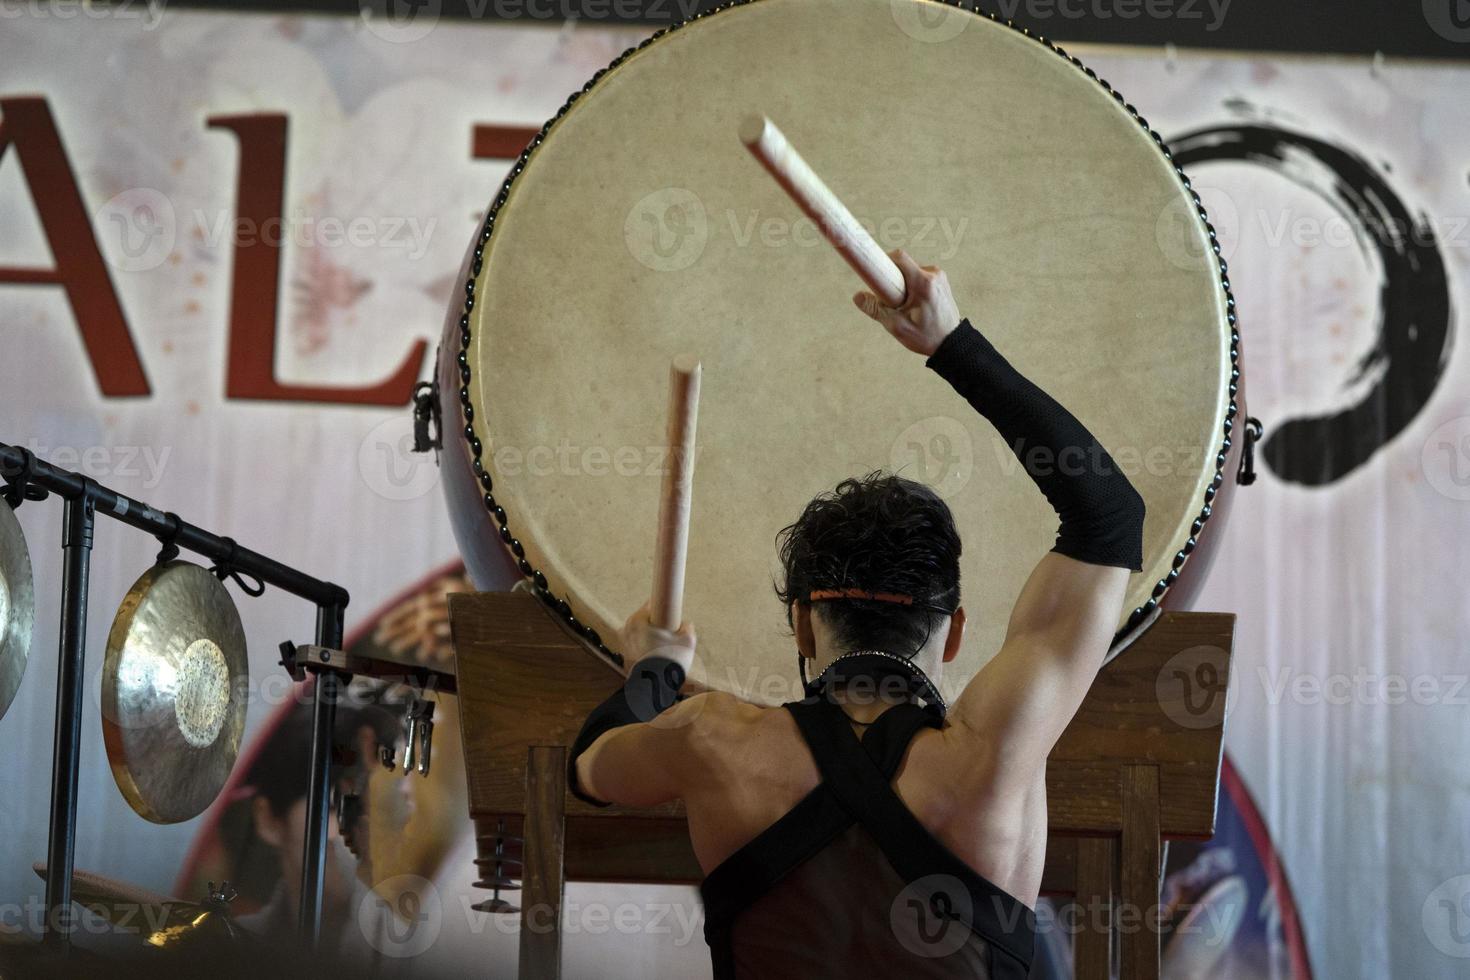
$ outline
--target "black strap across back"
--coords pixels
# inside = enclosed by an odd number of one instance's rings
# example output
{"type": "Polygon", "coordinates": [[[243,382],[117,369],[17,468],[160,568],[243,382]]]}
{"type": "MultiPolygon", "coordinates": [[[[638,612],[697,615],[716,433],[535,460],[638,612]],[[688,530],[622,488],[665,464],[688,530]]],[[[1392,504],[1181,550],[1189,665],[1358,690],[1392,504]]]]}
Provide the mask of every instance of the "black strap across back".
{"type": "Polygon", "coordinates": [[[792,714],[820,772],[821,783],[777,821],[715,868],[702,882],[706,938],[710,946],[716,980],[792,977],[889,976],[1018,980],[1028,974],[1034,946],[1035,919],[1031,909],[972,870],[919,822],[890,785],[912,737],[923,727],[940,725],[939,714],[915,704],[899,704],[885,711],[859,739],[841,708],[823,696],[782,706],[792,714]]]}

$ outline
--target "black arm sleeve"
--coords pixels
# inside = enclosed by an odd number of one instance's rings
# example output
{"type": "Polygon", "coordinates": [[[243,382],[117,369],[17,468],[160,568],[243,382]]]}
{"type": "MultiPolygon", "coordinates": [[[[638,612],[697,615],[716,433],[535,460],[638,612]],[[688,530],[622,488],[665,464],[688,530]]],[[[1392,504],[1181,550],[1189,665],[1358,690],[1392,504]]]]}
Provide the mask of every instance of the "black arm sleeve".
{"type": "Polygon", "coordinates": [[[1054,551],[1085,562],[1141,571],[1144,501],[1093,435],[1068,411],[1009,364],[967,320],[962,320],[926,362],[996,428],[1061,518],[1054,551]]]}
{"type": "Polygon", "coordinates": [[[679,700],[679,690],[685,681],[685,671],[680,664],[669,658],[650,656],[636,662],[624,683],[608,698],[590,712],[572,746],[569,759],[568,788],[573,795],[595,806],[606,806],[610,804],[589,795],[580,787],[576,772],[577,759],[604,733],[621,726],[649,721],[679,700]]]}

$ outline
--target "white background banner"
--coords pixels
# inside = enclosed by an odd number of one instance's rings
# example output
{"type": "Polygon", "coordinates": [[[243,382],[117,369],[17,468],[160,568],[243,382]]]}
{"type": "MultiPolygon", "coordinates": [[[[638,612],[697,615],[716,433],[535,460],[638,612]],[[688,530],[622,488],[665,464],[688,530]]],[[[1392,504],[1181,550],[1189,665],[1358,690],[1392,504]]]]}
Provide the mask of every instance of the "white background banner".
{"type": "MultiPolygon", "coordinates": [[[[595,26],[378,25],[347,19],[144,12],[139,6],[111,15],[76,8],[71,19],[11,6],[0,24],[0,150],[0,270],[49,269],[69,260],[41,218],[40,176],[21,166],[16,120],[38,118],[14,99],[44,98],[137,356],[103,338],[89,345],[62,286],[0,280],[0,438],[350,589],[349,623],[456,554],[432,462],[407,452],[407,406],[235,397],[250,384],[231,364],[232,306],[251,300],[235,277],[239,237],[280,235],[285,243],[276,300],[275,383],[359,389],[381,384],[428,346],[408,372],[424,378],[464,250],[509,161],[474,156],[476,126],[536,127],[595,71],[648,32],[595,26]],[[247,136],[229,118],[285,116],[283,224],[249,229],[236,222],[247,136]],[[136,362],[148,393],[108,394],[127,386],[136,362]]],[[[1267,423],[1255,487],[1242,489],[1200,608],[1239,613],[1228,752],[1258,803],[1295,895],[1313,972],[1324,977],[1457,978],[1470,970],[1470,692],[1465,644],[1470,630],[1470,357],[1458,335],[1470,298],[1470,68],[1316,59],[1108,51],[1078,52],[1173,142],[1195,133],[1190,170],[1221,233],[1240,310],[1251,411],[1267,423]]],[[[168,891],[198,822],[160,828],[135,816],[112,786],[98,722],[99,669],[112,610],[158,549],[149,537],[103,520],[93,555],[77,866],[168,891]]],[[[19,510],[37,572],[37,631],[23,688],[0,727],[9,772],[0,789],[0,904],[40,895],[30,864],[46,854],[60,572],[60,507],[34,503],[19,510]]],[[[702,940],[673,919],[670,933],[585,929],[569,938],[569,963],[668,977],[709,969],[702,940]]],[[[276,591],[241,603],[257,682],[278,675],[276,643],[311,638],[312,610],[276,591]]],[[[513,976],[514,938],[484,930],[500,975],[513,976]]],[[[612,902],[627,889],[573,889],[612,902]]],[[[483,966],[473,935],[454,939],[483,966]]],[[[252,731],[270,711],[252,703],[252,731]]]]}

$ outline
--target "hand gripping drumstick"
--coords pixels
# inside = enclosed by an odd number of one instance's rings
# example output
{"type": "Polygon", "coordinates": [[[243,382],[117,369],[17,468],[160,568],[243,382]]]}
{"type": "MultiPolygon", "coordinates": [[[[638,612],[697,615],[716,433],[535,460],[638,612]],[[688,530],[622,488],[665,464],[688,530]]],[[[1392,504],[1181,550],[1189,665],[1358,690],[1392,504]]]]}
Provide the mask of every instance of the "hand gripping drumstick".
{"type": "Polygon", "coordinates": [[[701,372],[700,362],[690,354],[677,356],[671,364],[667,433],[669,456],[662,485],[652,601],[650,618],[653,626],[676,631],[682,623],[682,607],[693,478],[696,428],[701,372]]]}
{"type": "Polygon", "coordinates": [[[794,200],[859,276],[887,307],[901,307],[905,301],[906,289],[902,272],[789,143],[779,129],[767,117],[751,115],[744,118],[738,134],[750,151],[794,200]]]}

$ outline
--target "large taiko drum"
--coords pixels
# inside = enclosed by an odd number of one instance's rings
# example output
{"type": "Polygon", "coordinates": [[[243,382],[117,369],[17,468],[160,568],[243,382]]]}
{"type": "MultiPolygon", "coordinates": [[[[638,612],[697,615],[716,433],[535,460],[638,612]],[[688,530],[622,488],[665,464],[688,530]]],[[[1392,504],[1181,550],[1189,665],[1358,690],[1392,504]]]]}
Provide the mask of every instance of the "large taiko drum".
{"type": "Polygon", "coordinates": [[[859,281],[736,138],[747,113],[766,113],[880,243],[946,269],[961,309],[1019,368],[1066,404],[1106,445],[1147,501],[1144,573],[1132,577],[1115,651],[1197,575],[1234,467],[1238,342],[1225,268],[1201,207],[1157,136],[1129,104],[1059,48],[991,18],[927,0],[748,0],[660,33],[622,56],[565,104],[512,168],[464,262],[462,299],[449,314],[439,367],[448,439],[445,483],[457,535],[474,580],[487,589],[522,575],[602,652],[616,656],[616,627],[652,590],[668,364],[677,353],[695,353],[704,365],[684,612],[700,633],[702,683],[768,704],[798,691],[795,648],[771,585],[779,573],[774,540],[812,496],[879,467],[932,484],[951,505],[963,537],[962,588],[970,625],[963,654],[945,671],[945,688],[956,690],[996,651],[1023,580],[1053,542],[1057,519],[992,427],[850,303],[859,281]]]}

